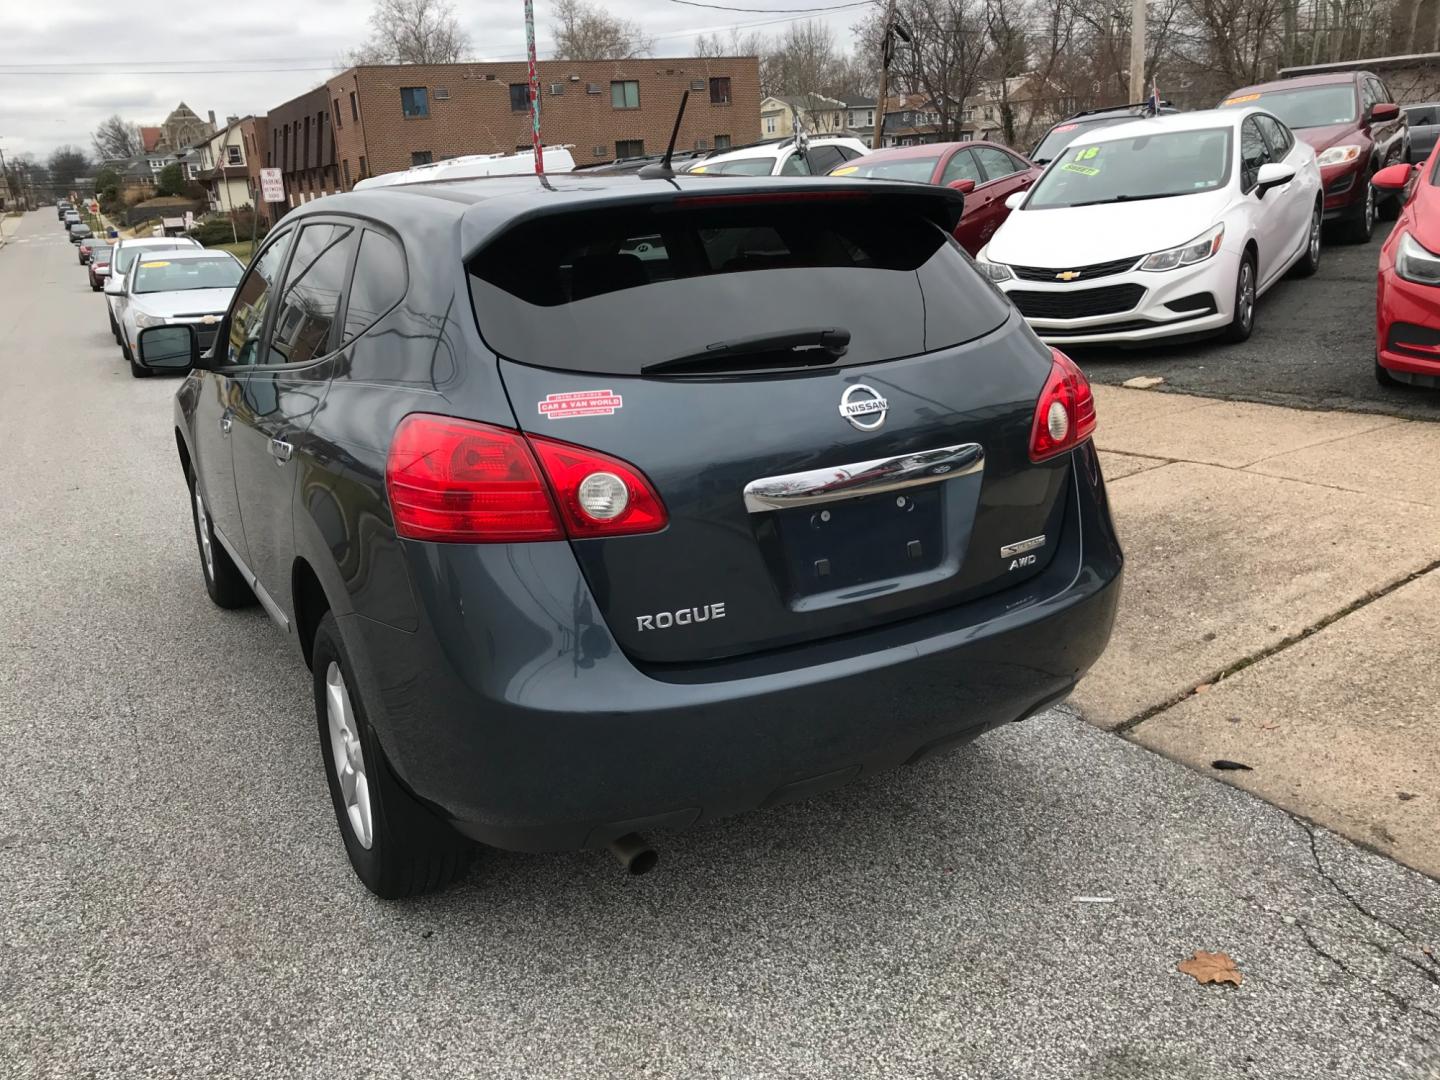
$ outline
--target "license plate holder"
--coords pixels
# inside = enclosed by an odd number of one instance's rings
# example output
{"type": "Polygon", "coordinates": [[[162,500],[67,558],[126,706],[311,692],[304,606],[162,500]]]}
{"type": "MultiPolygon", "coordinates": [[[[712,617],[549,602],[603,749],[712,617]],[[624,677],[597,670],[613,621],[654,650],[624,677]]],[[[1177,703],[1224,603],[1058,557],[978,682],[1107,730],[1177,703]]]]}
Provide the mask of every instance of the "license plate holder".
{"type": "Polygon", "coordinates": [[[875,494],[813,506],[779,511],[773,516],[782,562],[793,596],[799,598],[893,580],[935,570],[944,559],[943,488],[937,486],[908,492],[875,494]]]}

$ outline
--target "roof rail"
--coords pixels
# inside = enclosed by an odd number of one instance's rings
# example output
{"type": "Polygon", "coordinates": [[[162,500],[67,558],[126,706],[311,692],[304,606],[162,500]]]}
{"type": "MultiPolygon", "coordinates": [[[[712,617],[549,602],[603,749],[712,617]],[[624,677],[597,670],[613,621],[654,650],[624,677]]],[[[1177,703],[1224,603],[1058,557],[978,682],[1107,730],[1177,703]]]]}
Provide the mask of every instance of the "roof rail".
{"type": "MultiPolygon", "coordinates": [[[[1120,104],[1077,111],[1065,119],[1075,119],[1096,114],[1134,108],[1144,109],[1149,107],[1149,101],[1136,103],[1120,104]]],[[[1173,107],[1170,101],[1162,99],[1159,103],[1160,108],[1169,108],[1173,107]]]]}
{"type": "MultiPolygon", "coordinates": [[[[407,169],[362,179],[354,185],[354,190],[445,180],[469,179],[505,175],[521,175],[534,170],[534,153],[530,150],[506,155],[502,153],[467,155],[416,166],[407,169]]],[[[542,147],[544,171],[548,173],[568,173],[576,168],[570,151],[572,144],[542,147]]]]}

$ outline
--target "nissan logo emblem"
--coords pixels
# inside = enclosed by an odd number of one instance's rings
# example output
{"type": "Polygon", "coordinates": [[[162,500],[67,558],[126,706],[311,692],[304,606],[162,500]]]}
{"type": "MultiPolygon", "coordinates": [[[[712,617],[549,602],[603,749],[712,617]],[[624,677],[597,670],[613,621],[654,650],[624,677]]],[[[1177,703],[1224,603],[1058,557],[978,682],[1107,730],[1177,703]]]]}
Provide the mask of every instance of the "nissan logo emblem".
{"type": "Polygon", "coordinates": [[[838,408],[841,416],[856,429],[864,431],[877,430],[884,424],[888,410],[888,401],[870,386],[862,384],[853,384],[847,388],[843,394],[838,408]]]}

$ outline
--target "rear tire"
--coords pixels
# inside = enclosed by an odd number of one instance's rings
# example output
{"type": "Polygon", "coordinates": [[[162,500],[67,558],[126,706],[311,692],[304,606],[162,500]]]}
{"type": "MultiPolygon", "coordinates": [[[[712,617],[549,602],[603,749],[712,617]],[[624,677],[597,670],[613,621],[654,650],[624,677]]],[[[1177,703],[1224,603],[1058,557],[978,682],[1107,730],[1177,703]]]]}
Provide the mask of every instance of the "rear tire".
{"type": "Polygon", "coordinates": [[[1313,212],[1306,252],[1293,268],[1294,276],[1303,278],[1313,276],[1319,269],[1321,254],[1322,240],[1323,208],[1318,202],[1313,212]]]}
{"type": "Polygon", "coordinates": [[[1223,340],[1229,343],[1239,343],[1248,340],[1253,331],[1257,284],[1256,279],[1256,261],[1253,253],[1247,252],[1243,257],[1237,276],[1236,291],[1232,321],[1223,333],[1223,340]]]}
{"type": "Polygon", "coordinates": [[[1343,236],[1349,242],[1355,244],[1367,244],[1373,236],[1376,213],[1376,198],[1374,186],[1370,183],[1370,179],[1367,175],[1363,180],[1366,193],[1359,213],[1347,220],[1344,225],[1343,236]]]}
{"type": "Polygon", "coordinates": [[[405,790],[393,774],[370,724],[350,673],[354,670],[333,614],[327,611],[317,627],[312,654],[313,684],[322,757],[338,825],[353,869],[369,890],[383,899],[401,899],[440,890],[464,875],[474,854],[474,846],[405,790]]]}
{"type": "Polygon", "coordinates": [[[195,478],[189,477],[189,488],[192,516],[203,577],[207,593],[215,604],[224,609],[235,609],[254,605],[256,597],[223,545],[216,536],[195,478]]]}

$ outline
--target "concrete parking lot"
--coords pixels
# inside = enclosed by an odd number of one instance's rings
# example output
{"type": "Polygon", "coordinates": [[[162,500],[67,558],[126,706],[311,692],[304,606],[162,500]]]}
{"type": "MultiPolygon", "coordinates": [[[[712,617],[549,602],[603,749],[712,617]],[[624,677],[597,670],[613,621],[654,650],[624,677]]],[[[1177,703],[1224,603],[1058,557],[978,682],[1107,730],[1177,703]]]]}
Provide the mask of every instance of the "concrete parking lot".
{"type": "Polygon", "coordinates": [[[1141,375],[1164,378],[1160,392],[1178,392],[1312,409],[1334,409],[1440,421],[1440,391],[1381,387],[1374,378],[1375,287],[1379,249],[1388,226],[1380,222],[1370,245],[1343,245],[1328,231],[1320,270],[1312,280],[1283,279],[1258,301],[1255,330],[1250,340],[1237,346],[1213,341],[1128,351],[1099,348],[1076,352],[1077,358],[1093,380],[1114,385],[1141,375]]]}
{"type": "Polygon", "coordinates": [[[992,734],[957,754],[802,803],[658,839],[662,865],[647,878],[625,879],[607,855],[484,853],[460,887],[416,903],[384,905],[363,890],[345,862],[324,786],[307,672],[260,612],[222,613],[205,599],[169,421],[175,380],[132,380],[71,248],[44,211],[29,215],[0,257],[0,423],[8,465],[0,474],[0,744],[7,752],[0,778],[0,1073],[4,1077],[637,1077],[1311,1078],[1440,1077],[1440,883],[1061,710],[992,734]],[[1175,968],[1197,950],[1228,952],[1245,977],[1240,987],[1201,985],[1175,968]]]}

